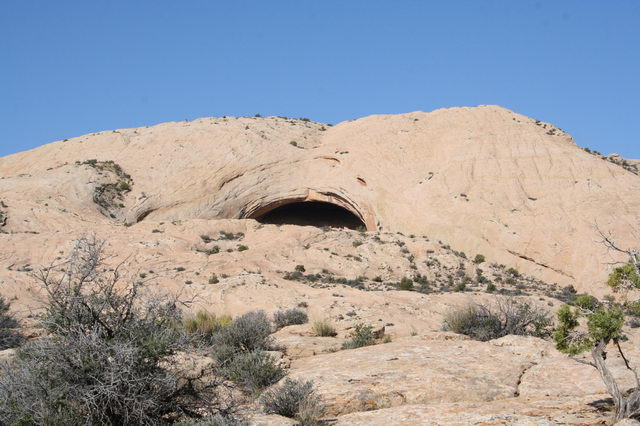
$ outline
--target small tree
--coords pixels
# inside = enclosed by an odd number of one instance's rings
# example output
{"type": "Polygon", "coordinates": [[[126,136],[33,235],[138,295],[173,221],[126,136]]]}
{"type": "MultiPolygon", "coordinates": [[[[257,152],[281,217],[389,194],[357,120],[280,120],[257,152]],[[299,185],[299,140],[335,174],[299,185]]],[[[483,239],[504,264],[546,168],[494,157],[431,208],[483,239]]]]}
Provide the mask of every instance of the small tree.
{"type": "Polygon", "coordinates": [[[623,294],[622,303],[616,301],[612,298],[601,302],[592,297],[581,296],[574,301],[575,309],[565,305],[558,311],[558,326],[554,334],[557,349],[573,357],[586,351],[590,351],[593,361],[573,358],[577,361],[591,366],[597,369],[615,405],[615,420],[640,417],[640,379],[636,367],[631,366],[620,345],[620,341],[623,337],[624,313],[624,305],[628,303],[627,298],[629,290],[640,288],[640,260],[637,250],[625,250],[618,247],[608,238],[601,234],[607,247],[629,255],[629,263],[614,269],[607,282],[614,292],[623,294]],[[627,392],[621,390],[607,363],[607,349],[611,343],[618,352],[626,365],[626,368],[634,374],[636,386],[627,392]],[[587,319],[587,331],[578,330],[581,316],[587,319]]]}

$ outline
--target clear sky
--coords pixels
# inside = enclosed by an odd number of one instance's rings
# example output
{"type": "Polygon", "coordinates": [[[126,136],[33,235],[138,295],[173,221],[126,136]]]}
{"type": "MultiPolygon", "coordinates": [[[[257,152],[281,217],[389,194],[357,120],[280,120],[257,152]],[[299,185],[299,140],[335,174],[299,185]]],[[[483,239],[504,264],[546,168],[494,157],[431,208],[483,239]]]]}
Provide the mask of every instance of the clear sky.
{"type": "Polygon", "coordinates": [[[209,116],[262,114],[304,117],[333,124],[371,114],[428,111],[443,107],[497,104],[539,120],[551,122],[573,135],[578,144],[607,153],[616,152],[631,158],[640,158],[640,0],[545,0],[442,0],[438,1],[316,0],[227,1],[163,0],[0,0],[0,156],[24,150],[50,142],[91,132],[209,116]]]}

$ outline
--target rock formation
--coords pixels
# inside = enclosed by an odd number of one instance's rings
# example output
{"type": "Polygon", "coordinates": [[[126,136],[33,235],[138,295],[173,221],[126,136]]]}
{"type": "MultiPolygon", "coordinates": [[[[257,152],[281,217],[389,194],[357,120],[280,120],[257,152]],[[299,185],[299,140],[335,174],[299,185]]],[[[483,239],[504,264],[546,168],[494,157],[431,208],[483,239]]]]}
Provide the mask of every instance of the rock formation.
{"type": "MultiPolygon", "coordinates": [[[[638,246],[640,178],[633,170],[638,162],[596,155],[579,148],[563,130],[495,106],[372,116],[331,126],[302,119],[278,117],[212,118],[101,132],[54,143],[0,159],[0,289],[24,319],[38,307],[39,294],[28,272],[65,254],[74,238],[90,233],[107,240],[115,261],[127,259],[132,275],[152,280],[160,288],[199,296],[194,306],[232,315],[251,309],[274,310],[306,305],[311,319],[330,319],[337,327],[338,337],[314,337],[308,325],[287,327],[275,335],[287,351],[293,376],[314,378],[339,424],[375,424],[390,418],[394,424],[481,422],[487,424],[553,420],[562,423],[599,422],[604,418],[597,401],[606,397],[595,372],[558,354],[550,343],[534,338],[505,338],[482,344],[439,331],[445,311],[473,300],[492,300],[492,292],[535,296],[531,300],[554,311],[567,286],[601,295],[611,262],[625,260],[602,245],[598,229],[612,236],[621,246],[638,246]],[[384,327],[395,341],[385,345],[335,352],[357,321],[384,327]],[[414,292],[396,290],[402,277],[413,277],[414,292]],[[560,368],[568,374],[559,378],[548,373],[560,368]]],[[[271,416],[262,416],[262,424],[284,424],[271,416]]]]}

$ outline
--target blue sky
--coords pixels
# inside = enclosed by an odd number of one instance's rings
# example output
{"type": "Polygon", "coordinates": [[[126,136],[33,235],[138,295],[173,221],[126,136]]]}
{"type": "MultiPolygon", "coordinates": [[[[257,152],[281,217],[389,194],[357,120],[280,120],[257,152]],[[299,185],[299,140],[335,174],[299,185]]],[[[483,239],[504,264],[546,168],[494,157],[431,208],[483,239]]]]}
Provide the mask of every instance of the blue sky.
{"type": "Polygon", "coordinates": [[[551,122],[573,135],[578,144],[607,153],[616,152],[631,158],[640,158],[640,0],[593,1],[459,0],[424,1],[328,0],[217,1],[111,0],[0,0],[0,156],[25,150],[50,142],[91,132],[209,116],[262,114],[309,118],[333,124],[371,114],[428,111],[443,107],[497,104],[539,120],[551,122]]]}

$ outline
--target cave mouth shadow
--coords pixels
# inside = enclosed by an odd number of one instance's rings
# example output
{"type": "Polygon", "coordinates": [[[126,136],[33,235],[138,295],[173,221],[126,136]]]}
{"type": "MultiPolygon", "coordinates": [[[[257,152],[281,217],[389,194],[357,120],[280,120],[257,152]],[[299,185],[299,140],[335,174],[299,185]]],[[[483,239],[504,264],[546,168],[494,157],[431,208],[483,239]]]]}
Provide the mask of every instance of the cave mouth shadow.
{"type": "Polygon", "coordinates": [[[264,224],[310,226],[320,227],[347,228],[355,230],[359,230],[366,229],[366,225],[360,218],[350,211],[342,207],[331,203],[315,201],[307,202],[294,202],[277,207],[254,218],[259,222],[264,224]]]}

